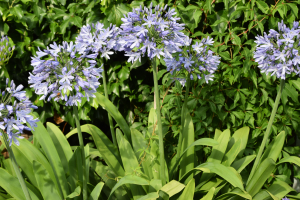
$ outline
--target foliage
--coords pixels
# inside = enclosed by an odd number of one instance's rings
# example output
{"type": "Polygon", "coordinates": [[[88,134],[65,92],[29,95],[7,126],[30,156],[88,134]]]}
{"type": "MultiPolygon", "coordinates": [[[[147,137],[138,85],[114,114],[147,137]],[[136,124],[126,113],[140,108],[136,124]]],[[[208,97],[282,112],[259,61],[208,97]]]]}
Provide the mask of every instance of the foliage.
{"type": "MultiPolygon", "coordinates": [[[[85,148],[87,170],[83,172],[79,164],[81,159],[79,147],[73,152],[64,135],[54,124],[48,123],[46,130],[40,122],[34,132],[34,144],[24,140],[20,140],[21,146],[14,145],[12,146],[19,164],[27,178],[27,186],[33,199],[47,199],[51,197],[71,199],[79,199],[81,194],[81,186],[80,174],[85,173],[89,174],[89,199],[155,199],[159,198],[166,199],[229,199],[249,199],[282,198],[289,193],[288,198],[298,198],[292,193],[293,189],[283,181],[280,175],[280,167],[288,163],[293,163],[300,166],[300,158],[281,153],[286,133],[280,132],[265,151],[260,162],[259,166],[252,179],[248,180],[248,175],[251,168],[250,164],[254,159],[256,155],[246,155],[246,149],[250,127],[244,127],[236,131],[232,136],[228,129],[224,131],[216,130],[214,139],[204,138],[195,141],[186,139],[195,133],[191,117],[187,114],[184,122],[188,124],[184,138],[185,143],[182,147],[183,149],[180,162],[180,169],[174,168],[174,161],[164,162],[172,171],[165,172],[168,178],[167,184],[163,186],[160,178],[156,119],[154,108],[150,112],[146,135],[133,128],[130,130],[131,140],[118,129],[116,130],[117,136],[118,150],[101,130],[95,126],[90,124],[81,126],[81,130],[92,135],[97,149],[90,148],[87,144],[85,148]],[[194,148],[199,145],[212,146],[212,154],[204,161],[196,159],[194,148]],[[103,164],[102,159],[107,164],[103,164]]],[[[25,199],[16,191],[20,189],[9,164],[10,158],[2,163],[0,184],[9,194],[0,194],[2,198],[12,197],[18,199],[25,199]]],[[[122,123],[123,119],[111,102],[101,100],[104,96],[96,93],[96,98],[106,107],[115,120],[119,122],[124,133],[128,131],[128,125],[122,123]]],[[[77,133],[76,128],[67,135],[67,137],[77,133]]]]}
{"type": "MultiPolygon", "coordinates": [[[[261,73],[252,57],[255,45],[254,40],[256,35],[262,35],[264,31],[277,28],[277,23],[282,20],[286,24],[290,24],[294,21],[299,19],[298,10],[300,1],[270,0],[265,1],[251,0],[213,0],[197,1],[182,0],[153,2],[153,4],[164,3],[174,8],[186,26],[185,32],[196,41],[200,42],[203,37],[211,36],[215,41],[213,51],[222,57],[221,64],[215,75],[214,82],[205,85],[205,80],[192,81],[189,89],[187,106],[195,129],[194,137],[188,138],[188,142],[203,138],[216,138],[218,133],[217,129],[223,130],[228,129],[236,131],[245,126],[249,126],[251,130],[244,152],[245,157],[255,153],[258,149],[267,126],[279,85],[279,81],[275,78],[261,73]]],[[[133,8],[144,4],[148,5],[151,1],[131,1],[127,2],[120,0],[113,2],[109,0],[97,1],[71,1],[61,0],[35,1],[1,0],[0,5],[0,33],[9,35],[16,45],[15,51],[6,68],[2,67],[0,73],[1,78],[9,75],[21,83],[27,83],[23,75],[31,69],[29,62],[30,57],[39,47],[44,48],[51,42],[74,41],[82,25],[100,21],[108,27],[110,23],[120,26],[122,17],[133,8]]],[[[132,64],[128,63],[121,52],[106,62],[104,66],[107,72],[110,99],[120,112],[118,116],[126,116],[121,125],[118,120],[117,125],[127,127],[123,131],[124,135],[130,135],[128,126],[139,130],[145,137],[148,131],[149,117],[153,102],[152,77],[150,63],[143,59],[132,64]]],[[[283,158],[300,154],[295,144],[300,121],[299,114],[299,101],[300,79],[295,76],[287,79],[280,103],[271,132],[270,141],[275,141],[283,130],[287,135],[284,140],[284,148],[277,157],[283,158]]],[[[157,64],[159,69],[158,76],[161,82],[160,91],[162,103],[163,129],[166,134],[165,139],[166,160],[169,166],[176,150],[177,138],[182,126],[180,119],[183,96],[186,90],[177,83],[170,79],[170,74],[166,73],[164,60],[160,60],[157,64]]],[[[59,106],[56,102],[46,103],[38,100],[31,90],[27,88],[27,93],[36,104],[41,107],[38,111],[43,122],[56,112],[65,120],[74,126],[72,111],[63,106],[59,106]]],[[[107,118],[100,102],[93,100],[79,106],[79,115],[82,120],[89,120],[93,125],[97,122],[104,122],[108,124],[107,118]]],[[[300,177],[300,172],[289,163],[275,165],[270,159],[265,158],[265,170],[277,173],[276,179],[291,185],[292,177],[300,177]]],[[[264,188],[269,191],[248,190],[250,182],[244,180],[247,192],[251,195],[255,193],[262,195],[268,195],[277,189],[283,182],[274,182],[274,178],[267,177],[264,188]]],[[[196,158],[203,163],[213,153],[211,147],[201,146],[195,146],[196,158]]],[[[115,181],[105,178],[106,170],[111,166],[103,166],[99,169],[110,188],[105,191],[112,191],[115,181]]],[[[208,184],[206,192],[204,198],[209,198],[218,192],[218,186],[212,188],[208,184]]],[[[198,183],[191,178],[185,184],[189,190],[197,190],[198,183]]],[[[223,190],[231,194],[240,194],[240,190],[234,190],[226,183],[223,190]]],[[[170,190],[167,188],[158,192],[158,196],[171,195],[170,190]]],[[[117,157],[119,162],[124,162],[121,158],[117,150],[113,150],[113,156],[117,157]]],[[[123,143],[130,142],[130,137],[117,139],[123,143]]],[[[135,183],[135,179],[129,176],[127,184],[135,183]]],[[[99,87],[98,92],[103,93],[103,87],[99,87]]],[[[118,172],[111,176],[118,179],[118,172]]],[[[176,187],[184,186],[173,182],[176,187]]],[[[125,192],[131,193],[128,188],[124,188],[125,192]]],[[[190,192],[183,192],[185,197],[190,192]]]]}

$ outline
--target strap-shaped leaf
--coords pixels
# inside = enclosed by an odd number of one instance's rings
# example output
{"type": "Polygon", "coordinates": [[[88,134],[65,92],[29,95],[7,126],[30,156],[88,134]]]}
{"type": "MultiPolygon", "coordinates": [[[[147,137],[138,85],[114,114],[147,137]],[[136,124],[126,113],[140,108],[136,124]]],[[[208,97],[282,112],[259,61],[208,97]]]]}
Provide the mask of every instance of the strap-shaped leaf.
{"type": "Polygon", "coordinates": [[[213,199],[214,193],[216,189],[215,187],[212,187],[206,195],[202,198],[199,200],[212,200],[213,199]]]}
{"type": "Polygon", "coordinates": [[[231,167],[227,167],[221,164],[217,163],[206,162],[206,163],[200,165],[195,168],[183,176],[184,177],[188,175],[194,171],[195,170],[199,170],[208,173],[214,173],[218,175],[224,179],[232,185],[241,189],[242,190],[244,190],[243,184],[241,180],[240,176],[236,171],[235,169],[231,167]]]}
{"type": "MultiPolygon", "coordinates": [[[[17,178],[9,174],[5,169],[1,168],[0,169],[0,185],[3,189],[7,191],[7,193],[11,195],[13,197],[18,200],[22,200],[26,199],[23,192],[20,184],[17,178]]],[[[38,191],[32,191],[32,190],[34,187],[30,185],[30,184],[26,182],[26,185],[27,187],[32,200],[37,200],[44,199],[38,191]]]]}
{"type": "Polygon", "coordinates": [[[33,166],[34,174],[35,175],[39,190],[40,190],[44,199],[60,199],[60,197],[58,193],[55,185],[49,174],[43,165],[37,161],[34,160],[33,162],[33,166]]]}
{"type": "Polygon", "coordinates": [[[124,176],[125,174],[124,170],[122,167],[122,163],[119,156],[118,152],[116,148],[103,132],[100,129],[93,125],[88,124],[88,125],[81,126],[82,133],[83,132],[87,132],[91,134],[93,138],[97,148],[105,161],[107,164],[114,172],[116,174],[119,176],[124,176]]]}
{"type": "Polygon", "coordinates": [[[70,173],[69,172],[68,162],[72,156],[73,153],[70,145],[66,138],[62,132],[57,126],[52,123],[47,122],[47,129],[50,136],[56,148],[66,173],[70,173]]]}
{"type": "Polygon", "coordinates": [[[109,200],[112,194],[113,194],[116,189],[123,185],[127,184],[144,185],[149,185],[149,181],[143,178],[139,177],[135,175],[127,175],[125,176],[119,180],[117,184],[112,188],[109,198],[109,200]]]}
{"type": "Polygon", "coordinates": [[[170,197],[171,197],[176,194],[180,192],[181,190],[185,188],[185,185],[177,181],[173,180],[171,181],[162,187],[160,190],[168,194],[169,196],[170,197]]]}
{"type": "Polygon", "coordinates": [[[180,196],[178,200],[186,200],[193,199],[195,190],[195,180],[193,177],[188,183],[180,196]]]}
{"type": "Polygon", "coordinates": [[[95,94],[97,102],[111,115],[120,127],[126,136],[129,141],[131,141],[131,132],[129,127],[126,121],[118,110],[106,97],[101,94],[97,92],[95,94]]]}
{"type": "Polygon", "coordinates": [[[261,163],[254,174],[252,178],[249,182],[246,187],[246,191],[252,196],[253,196],[259,192],[263,186],[265,182],[270,176],[275,168],[275,163],[273,159],[271,158],[267,158],[261,163]]]}
{"type": "MultiPolygon", "coordinates": [[[[36,137],[45,153],[46,157],[47,157],[52,168],[53,169],[56,180],[59,187],[59,194],[65,198],[69,193],[69,188],[64,169],[61,161],[54,144],[48,132],[41,122],[39,122],[41,121],[37,122],[37,128],[36,126],[32,132],[35,138],[36,137]]],[[[33,115],[35,119],[36,118],[37,118],[34,114],[30,114],[33,115]]]]}
{"type": "Polygon", "coordinates": [[[104,182],[99,182],[95,187],[91,193],[89,199],[90,200],[98,200],[102,189],[104,185],[104,182]]]}

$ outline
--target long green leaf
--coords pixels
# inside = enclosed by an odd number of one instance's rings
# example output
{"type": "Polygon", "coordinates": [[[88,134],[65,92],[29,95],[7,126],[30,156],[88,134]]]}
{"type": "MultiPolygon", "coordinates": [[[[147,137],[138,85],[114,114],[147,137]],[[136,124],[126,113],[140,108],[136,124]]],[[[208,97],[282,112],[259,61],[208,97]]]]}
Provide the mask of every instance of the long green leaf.
{"type": "Polygon", "coordinates": [[[171,197],[178,193],[183,189],[185,188],[185,185],[177,181],[173,180],[171,181],[162,187],[160,190],[166,193],[171,197]]]}
{"type": "Polygon", "coordinates": [[[155,199],[159,198],[159,196],[157,192],[153,192],[149,193],[146,195],[138,199],[139,200],[157,200],[155,199]]]}
{"type": "Polygon", "coordinates": [[[28,177],[29,179],[33,184],[33,185],[37,187],[37,182],[34,173],[33,165],[33,161],[35,160],[42,164],[46,169],[49,174],[50,177],[54,182],[58,191],[60,187],[58,184],[59,184],[56,180],[56,178],[52,167],[47,159],[39,149],[38,149],[28,141],[24,139],[25,140],[19,140],[20,144],[19,146],[13,144],[12,147],[17,160],[18,160],[18,164],[28,177]]]}
{"type": "MultiPolygon", "coordinates": [[[[244,199],[250,199],[250,200],[252,199],[251,195],[246,192],[241,190],[242,189],[236,188],[233,189],[233,190],[229,192],[219,196],[219,197],[215,199],[217,200],[226,200],[231,198],[232,197],[242,197],[244,199]]],[[[236,198],[239,199],[241,198],[236,198]]]]}
{"type": "MultiPolygon", "coordinates": [[[[228,143],[230,136],[230,131],[231,130],[227,129],[220,134],[217,140],[218,144],[218,145],[213,146],[212,152],[210,156],[208,157],[207,162],[212,163],[217,163],[217,164],[221,163],[224,157],[228,144],[228,143]]],[[[204,185],[209,179],[213,177],[213,174],[211,174],[203,173],[203,174],[200,179],[200,184],[198,184],[197,188],[201,187],[203,183],[204,185]]]]}
{"type": "Polygon", "coordinates": [[[55,125],[51,123],[48,122],[47,125],[47,129],[50,136],[56,148],[59,155],[65,171],[67,173],[69,173],[68,161],[70,160],[73,154],[72,150],[66,138],[59,128],[55,125]]]}
{"type": "MultiPolygon", "coordinates": [[[[139,157],[141,153],[141,150],[148,151],[150,150],[143,135],[137,130],[135,129],[131,129],[132,143],[136,158],[140,158],[139,157]]],[[[150,180],[154,177],[153,176],[151,165],[151,162],[149,154],[145,153],[144,152],[140,159],[144,159],[142,161],[143,170],[146,175],[147,175],[149,180],[150,180]]]]}
{"type": "MultiPolygon", "coordinates": [[[[117,184],[117,180],[120,178],[115,174],[114,174],[112,170],[107,166],[101,163],[94,160],[92,160],[91,163],[91,167],[102,179],[105,183],[104,187],[106,186],[110,189],[106,190],[103,189],[103,191],[107,197],[110,195],[111,189],[117,184]]],[[[117,200],[128,200],[130,199],[128,193],[127,195],[126,187],[120,187],[115,190],[114,194],[117,198],[117,200]]]]}
{"type": "Polygon", "coordinates": [[[188,183],[180,196],[178,200],[192,200],[194,196],[195,186],[195,180],[193,177],[188,183]]]}
{"type": "Polygon", "coordinates": [[[230,130],[228,129],[224,131],[223,131],[221,135],[219,137],[217,141],[218,143],[218,145],[215,145],[212,150],[212,152],[208,159],[207,158],[207,162],[220,163],[222,161],[226,151],[228,143],[230,136],[230,130]]]}
{"type": "Polygon", "coordinates": [[[247,165],[253,161],[256,156],[257,155],[248,155],[250,156],[246,156],[234,162],[231,166],[235,169],[236,169],[238,173],[242,173],[241,172],[247,165]]]}
{"type": "Polygon", "coordinates": [[[241,144],[240,149],[238,155],[238,157],[242,157],[248,141],[249,131],[250,133],[250,128],[246,126],[246,127],[241,128],[235,131],[230,140],[228,145],[228,149],[231,149],[234,144],[239,140],[241,141],[241,144]]]}
{"type": "Polygon", "coordinates": [[[260,162],[262,162],[267,158],[271,158],[276,162],[280,154],[283,147],[284,142],[285,138],[285,132],[283,131],[281,132],[280,132],[269,146],[268,146],[263,155],[260,162]]]}
{"type": "Polygon", "coordinates": [[[111,115],[120,127],[126,136],[129,141],[131,141],[131,132],[129,127],[127,123],[116,107],[104,96],[101,94],[97,92],[95,94],[97,102],[111,115]]]}
{"type": "Polygon", "coordinates": [[[58,193],[54,183],[49,174],[45,168],[42,164],[34,160],[33,163],[34,174],[36,178],[40,192],[41,192],[44,199],[60,199],[60,197],[58,193]]]}
{"type": "Polygon", "coordinates": [[[195,170],[199,170],[208,173],[214,173],[218,175],[224,179],[232,185],[241,189],[242,190],[244,190],[243,184],[240,178],[240,175],[236,172],[234,168],[230,167],[227,167],[221,164],[217,163],[206,162],[206,163],[200,165],[195,168],[186,174],[184,177],[190,173],[195,170]]]}
{"type": "Polygon", "coordinates": [[[113,194],[116,189],[123,185],[127,184],[144,185],[149,185],[149,181],[143,178],[139,177],[135,175],[127,175],[125,176],[119,180],[117,184],[115,185],[111,191],[109,198],[110,198],[112,194],[113,194]]]}
{"type": "Polygon", "coordinates": [[[104,184],[104,182],[99,182],[93,190],[90,195],[89,200],[98,200],[102,189],[104,184]]]}
{"type": "Polygon", "coordinates": [[[238,155],[240,151],[241,145],[241,141],[240,139],[236,141],[230,150],[226,153],[222,162],[222,164],[226,166],[230,166],[234,160],[235,160],[238,155]]]}
{"type": "MultiPolygon", "coordinates": [[[[66,198],[69,193],[69,188],[62,163],[60,159],[54,144],[49,134],[41,122],[37,122],[37,125],[32,132],[35,138],[36,137],[37,138],[49,161],[52,168],[53,168],[54,174],[56,178],[57,183],[59,186],[60,191],[60,195],[66,198]]],[[[36,117],[33,113],[32,115],[33,115],[35,119],[36,117]]]]}
{"type": "MultiPolygon", "coordinates": [[[[11,175],[5,170],[2,168],[0,168],[0,186],[5,190],[13,197],[18,200],[22,200],[26,199],[23,192],[20,184],[17,178],[11,175]]],[[[27,187],[32,200],[38,200],[42,199],[42,195],[37,192],[32,190],[33,187],[28,183],[26,183],[26,185],[27,187]]]]}
{"type": "Polygon", "coordinates": [[[286,162],[295,164],[299,166],[300,168],[300,158],[295,156],[290,156],[285,158],[284,158],[280,160],[277,164],[278,165],[286,162]]]}
{"type": "Polygon", "coordinates": [[[263,186],[266,180],[268,179],[275,168],[275,163],[273,159],[271,158],[267,158],[261,163],[255,172],[252,178],[249,182],[246,187],[246,191],[252,196],[253,196],[259,192],[263,186]]]}
{"type": "Polygon", "coordinates": [[[173,175],[175,168],[176,170],[176,167],[180,162],[182,155],[192,147],[197,146],[203,145],[208,146],[214,146],[219,144],[216,140],[209,138],[203,138],[199,139],[194,142],[183,151],[182,152],[181,156],[177,162],[175,163],[170,171],[170,177],[172,177],[172,173],[173,175]]]}
{"type": "MultiPolygon", "coordinates": [[[[121,156],[122,161],[124,166],[125,172],[129,174],[138,173],[143,177],[145,178],[145,176],[139,172],[138,172],[140,167],[138,161],[130,144],[125,138],[119,129],[116,130],[117,141],[119,148],[121,156]]],[[[131,190],[133,195],[134,200],[139,198],[145,195],[146,194],[142,187],[139,185],[130,185],[131,190]]]]}
{"type": "Polygon", "coordinates": [[[124,170],[122,167],[121,161],[118,152],[116,148],[103,132],[100,129],[93,125],[87,125],[81,126],[82,133],[83,132],[87,132],[91,134],[92,135],[97,148],[105,161],[110,168],[119,176],[124,176],[125,174],[124,170]]]}
{"type": "MultiPolygon", "coordinates": [[[[181,156],[179,175],[180,179],[182,175],[183,175],[194,168],[194,147],[192,146],[193,147],[189,146],[194,142],[195,135],[194,137],[194,128],[192,119],[189,113],[187,111],[185,117],[184,121],[185,125],[184,124],[184,129],[182,133],[182,148],[180,152],[183,152],[187,147],[191,147],[179,156],[181,156]]],[[[185,183],[188,183],[193,177],[192,173],[186,180],[185,183]]]]}
{"type": "Polygon", "coordinates": [[[212,200],[213,199],[214,193],[216,189],[215,187],[212,187],[206,195],[202,198],[199,200],[212,200]]]}
{"type": "Polygon", "coordinates": [[[278,198],[281,199],[286,196],[289,192],[294,191],[295,191],[294,189],[285,182],[278,179],[276,179],[276,181],[267,189],[270,193],[274,195],[278,198]]]}

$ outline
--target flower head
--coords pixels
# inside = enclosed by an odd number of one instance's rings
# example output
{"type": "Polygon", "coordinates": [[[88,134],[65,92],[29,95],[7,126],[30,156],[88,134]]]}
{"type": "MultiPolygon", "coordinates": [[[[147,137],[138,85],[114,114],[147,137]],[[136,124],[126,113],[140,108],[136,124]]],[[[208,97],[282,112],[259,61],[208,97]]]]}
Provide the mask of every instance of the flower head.
{"type": "Polygon", "coordinates": [[[287,74],[296,73],[297,75],[300,71],[299,65],[300,63],[300,57],[298,52],[300,48],[299,37],[300,29],[298,22],[294,22],[291,29],[286,26],[283,22],[278,23],[278,32],[274,30],[270,30],[269,34],[266,33],[262,36],[257,36],[255,43],[257,44],[254,54],[255,61],[257,62],[259,67],[263,73],[271,73],[271,75],[275,75],[281,79],[285,79],[287,74]]]}
{"type": "MultiPolygon", "coordinates": [[[[220,57],[214,54],[209,48],[213,43],[212,39],[208,37],[207,39],[205,38],[202,39],[201,42],[197,42],[190,47],[186,47],[182,52],[174,54],[172,57],[166,58],[164,60],[166,64],[168,70],[172,74],[176,76],[182,73],[184,74],[184,77],[186,77],[186,74],[190,74],[190,78],[193,79],[193,74],[200,80],[203,76],[207,84],[209,80],[212,80],[213,74],[217,69],[220,62],[220,57]]],[[[181,78],[181,83],[183,83],[181,78]]]]}
{"type": "Polygon", "coordinates": [[[58,101],[65,101],[67,106],[79,105],[77,104],[81,102],[81,97],[95,97],[94,94],[99,85],[98,80],[101,76],[102,66],[98,68],[95,67],[96,63],[95,59],[99,53],[91,53],[87,50],[79,54],[78,47],[82,51],[80,45],[74,45],[73,42],[69,43],[63,41],[63,45],[58,45],[55,43],[43,51],[39,50],[36,57],[32,57],[31,63],[34,68],[29,77],[29,84],[35,89],[35,93],[41,96],[40,100],[44,99],[58,101]]]}
{"type": "Polygon", "coordinates": [[[104,58],[110,59],[109,55],[114,54],[111,50],[116,48],[116,39],[119,33],[119,29],[114,25],[104,29],[104,25],[98,22],[96,24],[88,25],[82,27],[80,33],[76,39],[76,48],[80,54],[87,53],[91,51],[92,52],[96,53],[96,55],[100,54],[101,57],[106,57],[104,58]]]}
{"type": "Polygon", "coordinates": [[[172,57],[171,54],[176,52],[181,51],[180,47],[185,45],[188,37],[181,32],[184,28],[184,24],[176,23],[181,18],[173,18],[176,13],[174,9],[170,9],[166,12],[166,5],[164,8],[159,6],[159,5],[153,8],[151,3],[149,8],[145,7],[144,6],[144,10],[141,6],[139,8],[135,8],[121,19],[123,22],[120,28],[120,34],[119,38],[117,42],[117,46],[119,51],[125,51],[126,55],[129,56],[128,61],[135,62],[133,61],[139,60],[142,56],[146,56],[151,59],[156,57],[160,59],[160,56],[168,57],[172,57]]]}
{"type": "Polygon", "coordinates": [[[15,48],[16,47],[11,45],[8,37],[6,36],[2,36],[0,40],[0,65],[3,65],[4,64],[9,60],[13,53],[13,51],[15,48]]]}
{"type": "Polygon", "coordinates": [[[2,129],[0,136],[4,131],[8,136],[10,146],[13,142],[17,145],[19,145],[17,138],[23,139],[23,137],[19,135],[25,130],[29,131],[38,125],[35,124],[40,120],[34,119],[32,115],[30,115],[32,108],[36,109],[37,107],[33,105],[31,101],[26,97],[25,91],[22,91],[23,87],[21,84],[17,88],[12,80],[9,87],[7,78],[6,85],[6,89],[2,93],[0,92],[1,97],[0,108],[0,129],[2,129]],[[24,123],[28,123],[32,128],[27,127],[24,123]]]}

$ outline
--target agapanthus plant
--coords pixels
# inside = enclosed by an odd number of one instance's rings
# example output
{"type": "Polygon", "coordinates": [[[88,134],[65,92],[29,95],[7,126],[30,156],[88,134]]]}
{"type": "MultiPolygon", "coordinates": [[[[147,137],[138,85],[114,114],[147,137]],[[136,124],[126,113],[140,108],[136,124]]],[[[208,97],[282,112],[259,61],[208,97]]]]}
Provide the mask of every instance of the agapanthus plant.
{"type": "Polygon", "coordinates": [[[21,90],[24,88],[20,84],[17,88],[12,80],[9,87],[8,84],[8,78],[6,81],[6,89],[1,93],[0,112],[0,128],[3,131],[0,135],[2,136],[3,132],[8,136],[9,146],[10,146],[14,143],[19,146],[19,141],[16,139],[18,138],[22,139],[23,137],[19,135],[25,130],[30,131],[36,127],[36,122],[40,120],[34,118],[30,113],[32,112],[32,109],[36,109],[37,107],[33,105],[31,101],[26,97],[26,92],[21,90]],[[25,125],[27,122],[31,128],[25,125]]]}
{"type": "MultiPolygon", "coordinates": [[[[185,97],[183,106],[181,110],[181,127],[182,132],[179,136],[179,140],[177,150],[177,161],[178,163],[181,155],[181,148],[184,129],[184,121],[186,113],[189,90],[190,84],[190,80],[194,80],[194,76],[197,79],[205,78],[206,83],[214,77],[214,73],[217,69],[220,62],[220,57],[213,54],[215,53],[208,48],[214,43],[213,38],[207,37],[198,42],[191,46],[191,39],[188,43],[188,46],[184,47],[182,52],[176,53],[171,56],[173,57],[165,57],[164,60],[166,64],[168,70],[172,74],[174,79],[177,80],[184,86],[186,85],[185,97]]],[[[178,100],[180,103],[181,99],[178,100]]]]}
{"type": "Polygon", "coordinates": [[[179,53],[173,54],[172,57],[168,57],[164,58],[165,64],[166,62],[167,69],[171,74],[175,76],[180,76],[184,78],[177,78],[184,87],[184,83],[185,84],[187,76],[193,80],[195,76],[197,79],[205,78],[206,83],[214,77],[213,73],[214,74],[220,62],[220,58],[218,55],[214,55],[214,52],[208,48],[214,43],[213,39],[208,37],[209,38],[202,38],[201,42],[197,42],[191,46],[189,41],[189,46],[184,47],[183,51],[179,53]]]}
{"type": "MultiPolygon", "coordinates": [[[[114,54],[113,50],[117,50],[118,48],[116,41],[118,37],[119,33],[119,29],[115,25],[111,25],[105,29],[103,24],[99,22],[95,24],[88,25],[81,27],[80,33],[76,39],[76,47],[78,50],[79,54],[85,54],[91,52],[98,53],[100,57],[99,61],[102,65],[104,63],[103,58],[110,59],[110,55],[114,54]]],[[[109,122],[112,136],[114,144],[117,145],[113,122],[111,117],[108,113],[109,122]]],[[[105,96],[109,99],[108,95],[108,91],[106,83],[106,73],[104,67],[102,68],[102,73],[105,96]]]]}
{"type": "Polygon", "coordinates": [[[292,28],[290,28],[283,23],[283,21],[278,23],[278,31],[271,29],[268,35],[266,32],[263,36],[257,36],[255,41],[256,45],[256,49],[254,53],[254,57],[262,73],[271,73],[271,75],[276,75],[280,80],[280,86],[278,90],[277,95],[268,124],[264,137],[254,163],[254,165],[250,174],[249,179],[251,179],[260,161],[261,156],[266,145],[280,100],[282,92],[284,88],[285,79],[287,75],[294,73],[299,74],[300,70],[299,66],[300,62],[300,58],[299,54],[300,46],[299,36],[300,30],[299,22],[294,22],[292,28]]]}
{"type": "Polygon", "coordinates": [[[94,97],[96,90],[100,84],[98,80],[101,76],[102,68],[95,68],[96,63],[95,59],[98,54],[96,53],[88,53],[78,54],[79,51],[73,43],[63,42],[63,45],[58,45],[54,42],[50,47],[43,51],[40,50],[36,52],[38,56],[32,57],[31,64],[34,68],[29,77],[29,83],[35,90],[35,94],[41,95],[40,100],[44,99],[49,101],[53,98],[55,102],[61,100],[65,102],[65,105],[70,106],[77,105],[81,102],[81,98],[86,97],[88,101],[90,97],[94,97]]]}
{"type": "Polygon", "coordinates": [[[11,46],[9,42],[9,38],[6,36],[2,36],[0,40],[0,66],[4,64],[9,60],[13,53],[13,51],[15,48],[15,46],[11,46]]]}
{"type": "MultiPolygon", "coordinates": [[[[121,24],[120,31],[120,35],[117,44],[118,51],[124,51],[126,56],[129,56],[128,62],[134,62],[138,60],[141,61],[141,57],[148,57],[152,62],[156,108],[160,108],[160,104],[157,75],[156,59],[161,57],[172,57],[172,53],[181,51],[180,47],[186,45],[188,41],[188,37],[181,31],[184,29],[184,25],[177,22],[180,18],[176,17],[175,9],[170,9],[166,11],[168,6],[162,7],[158,5],[153,8],[151,2],[149,8],[140,6],[139,8],[135,8],[121,19],[123,23],[121,24]]],[[[160,109],[156,109],[157,117],[157,122],[159,137],[160,167],[160,175],[162,180],[162,184],[166,184],[165,171],[165,167],[163,140],[161,117],[160,109]]]]}
{"type": "Polygon", "coordinates": [[[128,62],[133,62],[142,58],[140,57],[146,56],[151,59],[155,58],[155,57],[159,58],[162,56],[168,57],[172,57],[172,53],[181,51],[180,47],[186,45],[188,41],[188,37],[181,31],[184,29],[184,25],[177,22],[180,18],[173,16],[176,14],[175,9],[169,9],[167,12],[167,4],[165,7],[161,7],[158,5],[154,8],[152,8],[152,2],[149,7],[150,8],[144,7],[136,8],[131,12],[130,12],[121,19],[123,22],[121,25],[120,36],[118,42],[118,49],[121,51],[125,51],[125,55],[129,57],[128,62]]]}
{"type": "MultiPolygon", "coordinates": [[[[57,101],[61,100],[67,106],[73,106],[73,111],[78,132],[78,136],[82,158],[85,158],[84,145],[83,139],[80,127],[77,104],[81,102],[81,98],[86,97],[88,101],[90,97],[95,97],[94,93],[100,84],[98,80],[101,77],[102,67],[97,68],[95,67],[96,63],[95,59],[99,54],[86,51],[81,54],[77,53],[81,51],[72,43],[63,42],[63,45],[58,45],[55,43],[43,51],[39,50],[36,57],[32,57],[31,65],[35,68],[29,78],[29,82],[34,89],[36,94],[42,95],[40,99],[44,99],[57,101]],[[44,56],[46,59],[42,59],[44,56]]],[[[87,184],[86,173],[82,173],[83,189],[83,199],[87,199],[87,184]]],[[[83,172],[86,172],[86,160],[82,159],[83,172]]]]}
{"type": "Polygon", "coordinates": [[[29,131],[33,130],[39,120],[34,118],[30,113],[32,112],[32,109],[36,109],[37,107],[33,105],[31,101],[26,97],[26,92],[22,91],[23,85],[16,86],[13,81],[10,82],[10,86],[8,86],[10,80],[6,79],[6,89],[2,92],[0,91],[1,96],[0,109],[0,136],[2,136],[4,142],[9,154],[15,172],[20,183],[22,189],[27,200],[31,200],[31,198],[21,173],[20,172],[18,165],[11,147],[12,143],[19,145],[17,138],[22,139],[23,137],[19,135],[25,130],[29,131]],[[25,123],[29,124],[31,128],[27,127],[25,123]]]}

